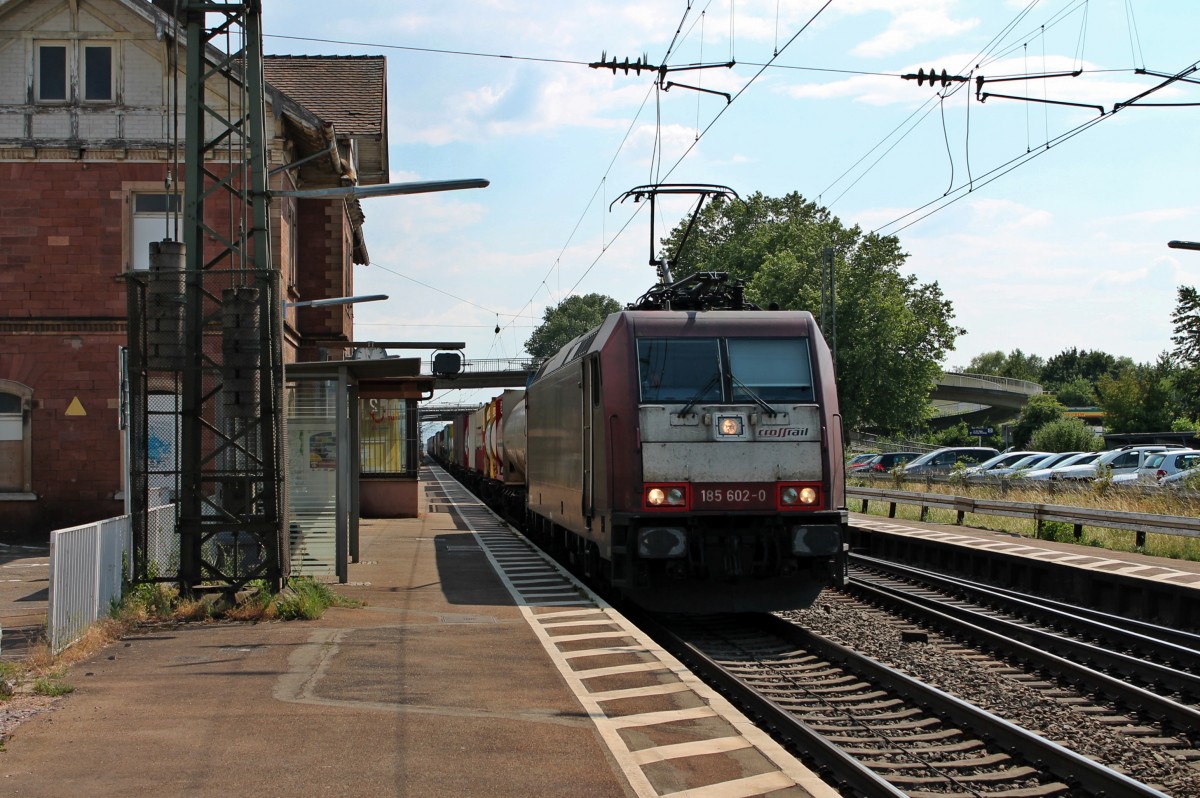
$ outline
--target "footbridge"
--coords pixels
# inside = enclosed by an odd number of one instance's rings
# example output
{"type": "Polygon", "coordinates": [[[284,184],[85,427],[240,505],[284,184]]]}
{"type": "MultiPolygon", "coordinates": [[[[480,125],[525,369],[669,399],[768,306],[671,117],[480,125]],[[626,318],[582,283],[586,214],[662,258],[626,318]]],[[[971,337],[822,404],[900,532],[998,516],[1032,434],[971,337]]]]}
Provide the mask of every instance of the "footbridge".
{"type": "MultiPolygon", "coordinates": [[[[954,424],[961,420],[969,424],[978,424],[1014,416],[1027,402],[1030,396],[1043,392],[1040,384],[1010,378],[945,371],[936,383],[930,397],[935,409],[934,425],[954,424]]],[[[526,387],[537,365],[532,359],[509,359],[465,360],[459,374],[436,376],[435,389],[439,391],[454,389],[468,390],[518,388],[526,387]]],[[[455,414],[476,409],[480,404],[454,404],[423,405],[420,416],[422,421],[449,421],[455,414]]],[[[422,371],[432,374],[432,362],[427,362],[422,371]]]]}

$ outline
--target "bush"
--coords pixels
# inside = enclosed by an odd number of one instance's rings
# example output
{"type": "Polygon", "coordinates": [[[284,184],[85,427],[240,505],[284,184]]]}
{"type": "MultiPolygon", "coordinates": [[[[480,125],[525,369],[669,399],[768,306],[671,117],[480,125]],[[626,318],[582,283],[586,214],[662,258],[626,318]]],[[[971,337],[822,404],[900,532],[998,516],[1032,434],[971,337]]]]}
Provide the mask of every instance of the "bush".
{"type": "Polygon", "coordinates": [[[1049,422],[1039,427],[1032,435],[1030,445],[1034,450],[1054,452],[1081,451],[1095,451],[1101,448],[1101,439],[1081,419],[1064,417],[1049,422]]]}

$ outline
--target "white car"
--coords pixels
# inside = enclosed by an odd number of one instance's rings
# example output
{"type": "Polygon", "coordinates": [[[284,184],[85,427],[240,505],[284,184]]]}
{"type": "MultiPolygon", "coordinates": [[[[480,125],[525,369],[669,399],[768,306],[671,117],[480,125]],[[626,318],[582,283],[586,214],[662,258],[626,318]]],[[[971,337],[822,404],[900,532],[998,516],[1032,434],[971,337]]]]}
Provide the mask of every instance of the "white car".
{"type": "Polygon", "coordinates": [[[992,472],[993,476],[1016,478],[1020,476],[1017,472],[1031,472],[1044,469],[1050,469],[1065,462],[1069,458],[1084,453],[1073,451],[1071,452],[1055,453],[1031,455],[1005,468],[997,469],[992,472]]]}
{"type": "Polygon", "coordinates": [[[1050,478],[1055,481],[1087,481],[1096,479],[1102,469],[1110,475],[1114,476],[1135,471],[1142,466],[1149,455],[1170,449],[1179,449],[1183,447],[1168,445],[1146,445],[1144,446],[1128,446],[1105,452],[1092,463],[1055,469],[1050,478]]]}
{"type": "Polygon", "coordinates": [[[1013,451],[999,454],[973,466],[964,469],[963,474],[970,478],[984,478],[994,475],[995,469],[1002,469],[1012,465],[1033,455],[1046,455],[1046,452],[1023,451],[1013,451]]]}
{"type": "Polygon", "coordinates": [[[1183,449],[1160,452],[1149,455],[1143,464],[1136,472],[1138,482],[1151,485],[1160,484],[1167,478],[1182,471],[1186,471],[1200,466],[1200,450],[1190,449],[1183,449]]]}
{"type": "Polygon", "coordinates": [[[1074,455],[1061,461],[1054,466],[1032,470],[1019,475],[1019,479],[1027,479],[1037,481],[1047,481],[1051,479],[1051,475],[1058,470],[1078,465],[1085,465],[1093,462],[1101,456],[1102,452],[1089,452],[1074,455]]]}

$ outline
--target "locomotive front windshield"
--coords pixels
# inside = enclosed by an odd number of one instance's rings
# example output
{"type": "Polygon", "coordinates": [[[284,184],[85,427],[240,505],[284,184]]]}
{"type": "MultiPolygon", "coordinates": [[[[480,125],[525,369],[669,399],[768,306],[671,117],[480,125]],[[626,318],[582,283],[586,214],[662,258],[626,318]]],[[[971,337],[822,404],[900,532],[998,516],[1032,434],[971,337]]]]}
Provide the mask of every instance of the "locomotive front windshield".
{"type": "Polygon", "coordinates": [[[808,341],[804,338],[638,338],[637,343],[642,403],[748,402],[809,403],[815,401],[808,341]]]}

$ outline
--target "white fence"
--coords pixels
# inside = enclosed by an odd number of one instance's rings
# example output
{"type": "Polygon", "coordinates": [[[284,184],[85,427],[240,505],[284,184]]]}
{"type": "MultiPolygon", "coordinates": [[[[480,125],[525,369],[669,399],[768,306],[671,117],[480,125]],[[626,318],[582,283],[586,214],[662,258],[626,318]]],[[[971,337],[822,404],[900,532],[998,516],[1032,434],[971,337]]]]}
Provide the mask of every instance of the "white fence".
{"type": "MultiPolygon", "coordinates": [[[[124,515],[94,523],[53,531],[50,541],[50,576],[47,633],[50,645],[55,652],[59,652],[80,638],[93,623],[107,613],[113,604],[120,601],[132,557],[132,516],[124,515]]],[[[174,504],[150,508],[148,522],[152,540],[161,540],[166,535],[173,534],[175,511],[174,504]]]]}

